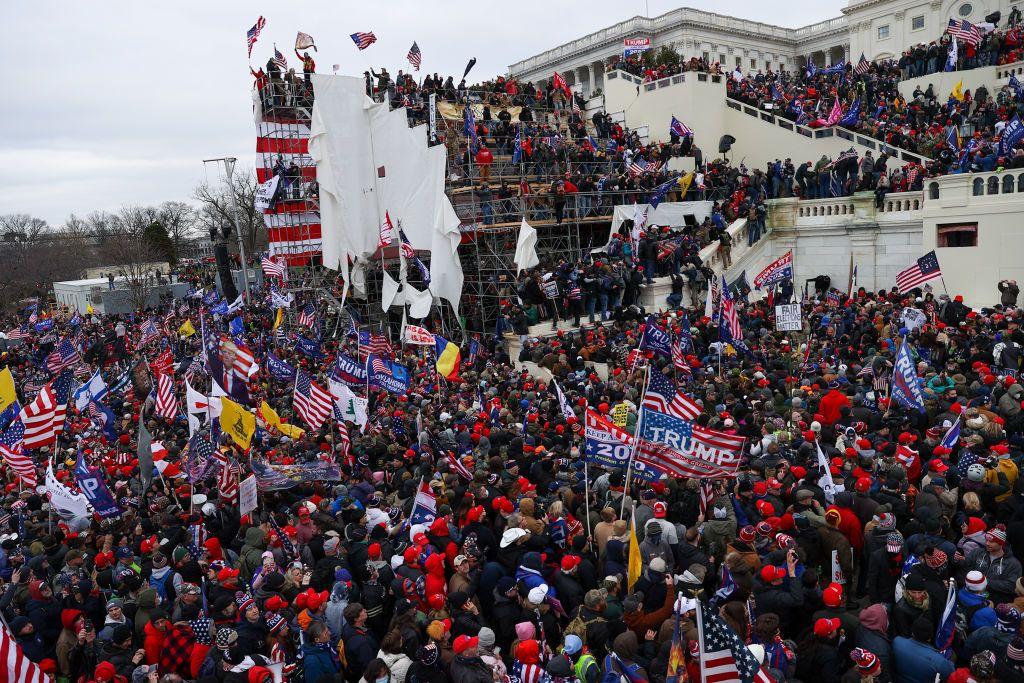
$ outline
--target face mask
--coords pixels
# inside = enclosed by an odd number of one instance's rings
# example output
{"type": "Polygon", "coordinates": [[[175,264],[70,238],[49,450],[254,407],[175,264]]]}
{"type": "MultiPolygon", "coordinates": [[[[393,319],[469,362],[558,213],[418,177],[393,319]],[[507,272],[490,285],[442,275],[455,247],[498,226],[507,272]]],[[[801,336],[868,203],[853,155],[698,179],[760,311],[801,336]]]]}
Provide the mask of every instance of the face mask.
{"type": "Polygon", "coordinates": [[[389,677],[385,676],[387,677],[377,678],[374,683],[388,683],[389,679],[389,677]]]}

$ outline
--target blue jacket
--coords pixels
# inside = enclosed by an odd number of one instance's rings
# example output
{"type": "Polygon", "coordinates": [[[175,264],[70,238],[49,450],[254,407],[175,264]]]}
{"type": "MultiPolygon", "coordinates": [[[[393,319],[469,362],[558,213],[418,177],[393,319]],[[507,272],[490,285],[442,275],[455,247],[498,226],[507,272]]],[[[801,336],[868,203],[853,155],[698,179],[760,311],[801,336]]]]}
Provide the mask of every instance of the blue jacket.
{"type": "Polygon", "coordinates": [[[995,610],[989,606],[987,597],[970,591],[966,587],[960,589],[957,594],[957,610],[963,612],[965,616],[970,613],[970,619],[967,625],[968,633],[972,633],[980,628],[994,626],[997,620],[995,610]]]}
{"type": "Polygon", "coordinates": [[[894,683],[933,683],[937,673],[941,675],[943,681],[955,671],[952,663],[936,650],[928,645],[902,636],[894,639],[893,644],[894,674],[894,683]]]}
{"type": "Polygon", "coordinates": [[[303,662],[305,681],[307,683],[315,683],[319,680],[321,676],[335,674],[339,672],[339,668],[335,663],[334,659],[331,653],[328,649],[321,648],[311,643],[305,643],[302,648],[303,652],[303,662]]]}

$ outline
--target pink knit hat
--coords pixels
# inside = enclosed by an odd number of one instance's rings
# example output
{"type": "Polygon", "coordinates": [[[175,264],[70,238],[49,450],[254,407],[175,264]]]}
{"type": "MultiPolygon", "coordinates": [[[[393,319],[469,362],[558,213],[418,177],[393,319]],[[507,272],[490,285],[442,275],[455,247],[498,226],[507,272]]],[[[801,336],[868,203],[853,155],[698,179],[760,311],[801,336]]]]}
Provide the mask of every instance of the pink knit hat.
{"type": "Polygon", "coordinates": [[[515,630],[518,640],[524,641],[534,639],[536,631],[533,623],[529,622],[521,622],[515,625],[515,630]]]}

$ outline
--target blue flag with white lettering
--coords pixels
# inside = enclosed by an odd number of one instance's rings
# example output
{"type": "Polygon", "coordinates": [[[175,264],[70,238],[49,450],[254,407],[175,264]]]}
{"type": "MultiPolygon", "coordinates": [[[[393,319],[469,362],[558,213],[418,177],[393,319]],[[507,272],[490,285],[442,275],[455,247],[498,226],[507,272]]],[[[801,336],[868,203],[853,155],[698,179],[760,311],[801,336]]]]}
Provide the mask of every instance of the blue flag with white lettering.
{"type": "Polygon", "coordinates": [[[892,397],[901,405],[907,408],[914,409],[920,412],[925,412],[923,401],[923,393],[910,350],[910,344],[904,341],[896,357],[892,377],[892,397]]]}
{"type": "Polygon", "coordinates": [[[89,467],[85,461],[83,451],[79,448],[77,461],[74,472],[79,488],[93,507],[96,514],[103,518],[108,518],[120,516],[122,511],[115,501],[104,481],[102,474],[97,468],[89,467]]]}

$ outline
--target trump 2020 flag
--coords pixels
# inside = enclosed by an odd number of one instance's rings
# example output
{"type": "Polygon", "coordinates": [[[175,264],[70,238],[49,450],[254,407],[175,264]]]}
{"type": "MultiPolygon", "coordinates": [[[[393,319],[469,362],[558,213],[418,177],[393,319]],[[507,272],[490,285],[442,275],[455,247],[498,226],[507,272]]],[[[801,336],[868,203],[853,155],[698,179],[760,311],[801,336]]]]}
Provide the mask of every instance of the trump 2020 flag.
{"type": "Polygon", "coordinates": [[[893,398],[902,406],[924,412],[923,394],[916,371],[915,365],[909,351],[909,344],[904,341],[896,357],[893,372],[891,389],[893,398]]]}
{"type": "Polygon", "coordinates": [[[79,488],[89,501],[97,515],[103,518],[108,518],[120,516],[122,512],[115,501],[104,481],[101,471],[97,468],[88,466],[85,460],[83,452],[80,448],[74,472],[79,488]]]}
{"type": "Polygon", "coordinates": [[[653,314],[646,319],[643,335],[640,341],[639,348],[642,350],[650,350],[659,355],[667,357],[671,357],[671,336],[667,331],[656,323],[653,314]]]}

